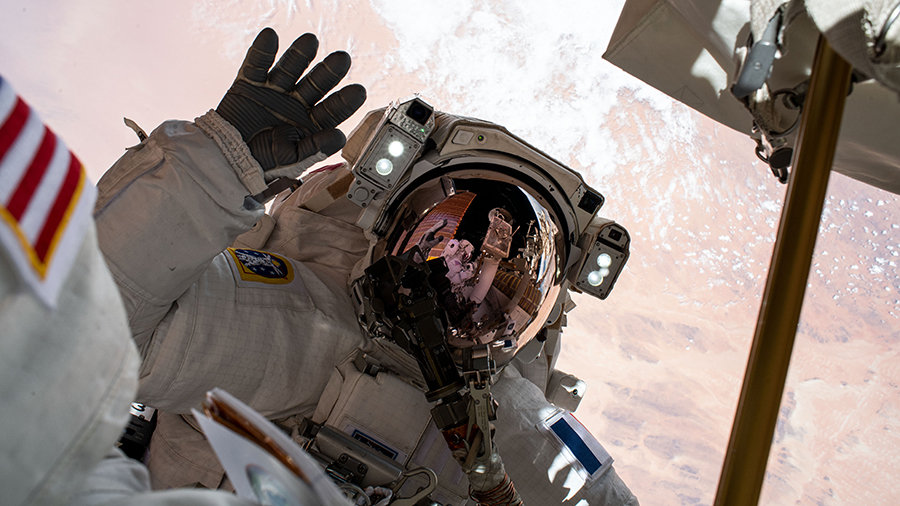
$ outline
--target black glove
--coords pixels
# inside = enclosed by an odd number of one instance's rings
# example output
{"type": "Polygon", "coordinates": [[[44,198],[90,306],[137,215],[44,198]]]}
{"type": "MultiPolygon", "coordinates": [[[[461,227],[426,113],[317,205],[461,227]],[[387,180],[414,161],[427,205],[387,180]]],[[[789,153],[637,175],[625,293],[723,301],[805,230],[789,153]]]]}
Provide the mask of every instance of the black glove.
{"type": "Polygon", "coordinates": [[[318,41],[314,34],[304,34],[297,39],[272,68],[278,48],[278,36],[272,28],[264,28],[256,38],[249,49],[235,81],[216,109],[221,116],[237,129],[264,171],[265,180],[270,181],[283,176],[294,178],[300,175],[305,169],[335,153],[343,147],[346,141],[344,134],[335,128],[360,108],[367,96],[364,87],[358,84],[349,85],[323,99],[325,95],[338,84],[350,69],[350,55],[341,51],[332,53],[299,80],[318,50],[318,41]]]}

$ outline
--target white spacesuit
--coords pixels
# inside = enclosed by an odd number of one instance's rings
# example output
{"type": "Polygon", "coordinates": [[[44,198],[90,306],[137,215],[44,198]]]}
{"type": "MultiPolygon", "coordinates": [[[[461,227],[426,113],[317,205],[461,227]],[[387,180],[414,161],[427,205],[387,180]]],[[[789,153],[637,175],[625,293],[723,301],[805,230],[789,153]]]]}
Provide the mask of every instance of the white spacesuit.
{"type": "MultiPolygon", "coordinates": [[[[142,357],[138,400],[163,411],[150,448],[149,465],[155,488],[199,484],[212,489],[224,484],[223,472],[187,413],[201,404],[205,392],[218,386],[302,437],[303,418],[342,431],[390,456],[401,468],[431,467],[440,478],[431,498],[444,504],[463,504],[468,496],[467,480],[431,419],[424,391],[430,388],[413,358],[392,342],[372,339],[359,325],[359,306],[351,300],[349,284],[370,261],[371,238],[358,224],[361,208],[345,197],[355,178],[344,164],[315,171],[297,191],[280,193],[269,216],[251,195],[260,195],[274,179],[270,171],[320,158],[325,149],[307,149],[308,155],[282,160],[277,153],[266,161],[268,144],[256,141],[263,129],[248,132],[244,117],[221,105],[193,122],[167,121],[120,159],[101,179],[95,216],[100,246],[122,295],[136,344],[142,357]]],[[[491,393],[500,406],[493,439],[504,458],[507,472],[526,504],[638,504],[609,462],[584,480],[541,424],[560,411],[547,401],[544,393],[552,364],[545,362],[527,380],[512,366],[499,371],[491,393]]],[[[580,447],[602,448],[582,433],[580,447]]]]}
{"type": "Polygon", "coordinates": [[[54,505],[127,504],[131,506],[224,505],[245,506],[249,503],[230,494],[187,490],[152,493],[146,468],[114,448],[121,436],[137,386],[139,358],[129,332],[127,318],[113,280],[102,258],[91,213],[97,195],[80,163],[64,144],[14,92],[7,82],[0,78],[0,315],[0,406],[0,487],[3,505],[54,505]]]}

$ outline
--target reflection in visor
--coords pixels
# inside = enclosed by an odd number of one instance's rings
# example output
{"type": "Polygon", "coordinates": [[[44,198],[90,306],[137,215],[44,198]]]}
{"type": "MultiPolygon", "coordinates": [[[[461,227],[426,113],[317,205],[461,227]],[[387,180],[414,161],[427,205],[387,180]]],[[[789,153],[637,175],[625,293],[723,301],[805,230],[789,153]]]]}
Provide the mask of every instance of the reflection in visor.
{"type": "Polygon", "coordinates": [[[524,280],[522,276],[518,276],[509,272],[499,272],[494,279],[493,286],[506,296],[511,300],[518,300],[517,304],[528,314],[535,312],[540,301],[541,295],[540,289],[524,280]],[[520,288],[523,291],[519,293],[520,288]]]}
{"type": "Polygon", "coordinates": [[[396,251],[392,254],[404,253],[422,242],[428,234],[429,230],[434,229],[443,222],[447,221],[445,225],[434,233],[436,237],[440,237],[441,241],[427,251],[420,247],[424,254],[430,259],[439,257],[448,243],[445,239],[453,239],[457,231],[461,221],[467,210],[477,195],[470,192],[463,192],[447,198],[432,209],[415,228],[405,246],[403,239],[397,243],[405,248],[401,251],[396,251]]]}
{"type": "Polygon", "coordinates": [[[523,336],[523,332],[534,322],[549,294],[557,268],[557,256],[555,236],[558,232],[549,212],[527,193],[510,185],[502,196],[487,192],[462,191],[443,200],[426,213],[411,229],[403,232],[390,250],[396,256],[418,246],[424,258],[416,258],[417,262],[427,262],[432,272],[441,273],[430,281],[439,294],[437,300],[445,311],[448,319],[448,343],[458,348],[496,342],[514,351],[533,335],[523,336]]]}

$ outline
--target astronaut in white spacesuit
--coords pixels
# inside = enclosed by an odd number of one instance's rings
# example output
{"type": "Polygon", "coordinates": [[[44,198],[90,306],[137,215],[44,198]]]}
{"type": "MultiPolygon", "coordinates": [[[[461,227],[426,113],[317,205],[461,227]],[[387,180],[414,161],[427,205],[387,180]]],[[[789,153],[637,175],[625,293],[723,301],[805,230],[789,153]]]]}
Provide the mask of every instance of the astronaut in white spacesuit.
{"type": "MultiPolygon", "coordinates": [[[[362,444],[382,456],[365,461],[371,481],[376,463],[405,472],[426,467],[435,473],[397,494],[407,498],[426,486],[432,504],[462,504],[469,500],[471,480],[493,452],[478,452],[464,398],[484,385],[499,406],[482,438],[503,457],[504,468],[525,504],[637,504],[602,448],[572,417],[547,400],[557,348],[539,344],[566,305],[566,270],[581,270],[579,259],[592,245],[575,244],[592,222],[602,200],[573,173],[494,124],[427,111],[427,119],[411,108],[425,104],[417,99],[387,110],[406,122],[390,121],[383,111],[370,114],[341,152],[347,163],[322,168],[305,177],[301,187],[280,192],[267,215],[261,203],[308,168],[344,147],[344,136],[334,128],[361,106],[366,92],[356,84],[324,97],[348,72],[349,56],[335,52],[300,79],[318,46],[311,34],[298,38],[273,67],[278,38],[267,28],[255,40],[234,84],[217,108],[192,122],[168,121],[127,153],[101,178],[95,215],[100,246],[121,293],[141,360],[138,400],[162,411],[147,460],[155,488],[201,485],[210,489],[228,485],[222,470],[188,412],[200,405],[207,390],[221,387],[282,426],[321,458],[330,459],[325,436],[362,444]],[[453,430],[467,430],[456,442],[472,458],[461,467],[450,452],[453,430]],[[485,150],[494,158],[481,160],[465,150],[496,141],[485,150]],[[396,172],[373,154],[380,145],[391,154],[396,172]],[[393,280],[391,262],[401,262],[409,277],[393,280]],[[479,364],[473,375],[459,376],[460,364],[479,364]],[[538,359],[511,365],[515,355],[538,359]],[[440,423],[463,421],[462,428],[440,423]],[[397,152],[392,135],[403,142],[397,152]]],[[[490,490],[475,486],[473,496],[490,490]]]]}

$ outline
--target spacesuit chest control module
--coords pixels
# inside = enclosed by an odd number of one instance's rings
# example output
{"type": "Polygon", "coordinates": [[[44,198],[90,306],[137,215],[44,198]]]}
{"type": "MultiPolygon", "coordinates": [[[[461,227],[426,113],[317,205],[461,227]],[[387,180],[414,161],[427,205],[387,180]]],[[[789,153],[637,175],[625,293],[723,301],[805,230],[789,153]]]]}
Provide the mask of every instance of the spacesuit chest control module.
{"type": "Polygon", "coordinates": [[[580,175],[493,123],[438,112],[420,98],[414,97],[368,115],[352,135],[343,151],[355,178],[346,197],[363,208],[358,224],[371,240],[363,271],[351,285],[360,323],[371,336],[392,342],[416,358],[426,383],[428,402],[434,403],[431,415],[469,479],[473,499],[486,492],[516,497],[491,440],[490,424],[498,412],[491,395],[491,377],[515,356],[527,363],[541,353],[542,330],[560,318],[568,289],[606,299],[628,259],[630,238],[624,227],[599,215],[605,197],[585,184],[580,175]]]}

